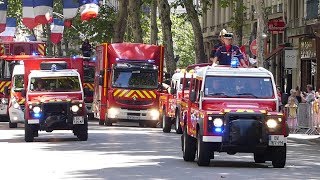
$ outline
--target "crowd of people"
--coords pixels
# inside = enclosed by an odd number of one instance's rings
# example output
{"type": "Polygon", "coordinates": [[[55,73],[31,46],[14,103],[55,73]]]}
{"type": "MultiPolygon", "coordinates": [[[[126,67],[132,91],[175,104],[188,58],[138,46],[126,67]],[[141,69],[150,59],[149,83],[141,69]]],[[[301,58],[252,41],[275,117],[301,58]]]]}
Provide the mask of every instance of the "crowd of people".
{"type": "Polygon", "coordinates": [[[299,104],[301,103],[305,103],[308,105],[310,112],[311,117],[313,122],[311,123],[315,126],[318,127],[320,124],[318,116],[319,111],[320,93],[320,88],[318,92],[317,92],[313,90],[313,86],[309,84],[306,87],[306,92],[302,91],[298,86],[294,89],[290,89],[290,96],[289,96],[286,104],[280,108],[280,111],[282,111],[287,114],[287,121],[291,132],[295,130],[296,127],[297,129],[298,123],[298,112],[299,104]]]}

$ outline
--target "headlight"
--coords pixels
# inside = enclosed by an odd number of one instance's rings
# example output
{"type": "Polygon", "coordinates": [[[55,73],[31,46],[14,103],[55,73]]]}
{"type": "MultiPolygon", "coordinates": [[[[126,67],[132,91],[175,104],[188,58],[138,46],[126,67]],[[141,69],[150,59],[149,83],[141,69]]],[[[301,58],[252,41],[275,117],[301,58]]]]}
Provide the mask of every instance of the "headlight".
{"type": "Polygon", "coordinates": [[[77,105],[72,105],[71,110],[71,111],[75,113],[79,111],[79,106],[77,105]]]}
{"type": "Polygon", "coordinates": [[[214,126],[217,127],[222,127],[223,123],[223,120],[220,118],[215,118],[213,121],[214,126]]]}
{"type": "Polygon", "coordinates": [[[276,127],[278,123],[277,122],[275,119],[269,119],[269,121],[268,119],[266,123],[269,129],[270,127],[272,129],[276,127]]]}
{"type": "Polygon", "coordinates": [[[40,107],[36,106],[37,107],[33,107],[33,111],[35,114],[39,114],[41,110],[40,107]]]}
{"type": "Polygon", "coordinates": [[[108,116],[111,118],[116,118],[117,114],[118,116],[119,110],[116,108],[111,108],[109,109],[108,110],[108,116]]]}
{"type": "Polygon", "coordinates": [[[159,118],[159,111],[155,109],[152,109],[150,112],[150,116],[151,116],[153,120],[155,120],[159,118]]]}

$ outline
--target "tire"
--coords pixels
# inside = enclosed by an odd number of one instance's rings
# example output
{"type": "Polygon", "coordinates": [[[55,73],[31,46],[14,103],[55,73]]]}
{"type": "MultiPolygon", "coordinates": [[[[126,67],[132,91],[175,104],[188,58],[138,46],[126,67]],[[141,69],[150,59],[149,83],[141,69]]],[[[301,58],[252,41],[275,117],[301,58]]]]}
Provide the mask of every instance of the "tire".
{"type": "Polygon", "coordinates": [[[99,125],[101,126],[105,125],[105,121],[101,120],[99,120],[99,125]]]}
{"type": "Polygon", "coordinates": [[[265,163],[266,162],[265,155],[263,154],[254,153],[254,159],[255,163],[265,163]]]}
{"type": "Polygon", "coordinates": [[[286,143],[284,146],[280,147],[273,147],[272,150],[272,164],[274,168],[284,168],[284,167],[286,163],[286,143]]]}
{"type": "Polygon", "coordinates": [[[34,137],[35,133],[34,130],[35,132],[33,125],[29,125],[26,121],[25,126],[25,142],[32,142],[34,141],[34,137]]]}
{"type": "Polygon", "coordinates": [[[80,141],[87,141],[88,137],[88,125],[87,120],[85,120],[85,124],[81,125],[75,125],[74,133],[80,141]]]}
{"type": "Polygon", "coordinates": [[[9,128],[17,128],[18,124],[17,126],[17,123],[12,123],[10,120],[9,122],[9,128]]]}
{"type": "Polygon", "coordinates": [[[183,149],[182,147],[183,153],[183,157],[184,161],[193,161],[195,160],[196,148],[196,140],[192,137],[187,134],[187,129],[185,129],[183,135],[183,143],[182,141],[183,149]]]}
{"type": "Polygon", "coordinates": [[[104,122],[106,126],[112,126],[112,123],[108,118],[106,113],[105,118],[105,122],[104,122]]]}
{"type": "Polygon", "coordinates": [[[170,118],[166,116],[166,112],[164,111],[163,110],[162,121],[163,126],[162,124],[163,129],[162,127],[164,133],[170,133],[171,129],[171,124],[172,126],[171,121],[171,119],[170,118]]]}
{"type": "Polygon", "coordinates": [[[209,144],[205,142],[203,142],[202,137],[199,132],[198,134],[197,132],[197,162],[198,166],[209,166],[210,162],[210,155],[211,157],[210,153],[209,144]]]}
{"type": "Polygon", "coordinates": [[[151,121],[147,123],[148,127],[152,128],[156,128],[158,123],[158,121],[151,121]]]}
{"type": "Polygon", "coordinates": [[[180,124],[180,113],[181,112],[177,111],[175,121],[175,128],[176,134],[182,134],[182,128],[180,124]]]}

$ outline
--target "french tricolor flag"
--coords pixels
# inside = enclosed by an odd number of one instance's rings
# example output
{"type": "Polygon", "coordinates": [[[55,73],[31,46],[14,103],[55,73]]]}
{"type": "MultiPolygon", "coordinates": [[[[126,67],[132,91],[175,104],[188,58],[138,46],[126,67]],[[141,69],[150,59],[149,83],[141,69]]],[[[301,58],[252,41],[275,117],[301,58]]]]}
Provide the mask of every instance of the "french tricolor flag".
{"type": "Polygon", "coordinates": [[[5,0],[1,3],[0,4],[0,33],[4,31],[5,31],[6,26],[7,12],[7,7],[8,3],[7,0],[5,0]]]}
{"type": "MultiPolygon", "coordinates": [[[[34,8],[35,22],[39,24],[46,24],[52,21],[53,7],[53,0],[34,0],[34,8]]],[[[66,0],[69,1],[73,1],[71,0],[66,0]]]]}
{"type": "Polygon", "coordinates": [[[80,13],[82,22],[83,21],[87,21],[98,16],[99,11],[98,0],[79,0],[80,8],[80,13]]]}
{"type": "Polygon", "coordinates": [[[71,0],[64,0],[63,3],[63,13],[64,19],[70,19],[74,18],[77,14],[78,9],[79,7],[79,3],[77,1],[71,0]]]}
{"type": "Polygon", "coordinates": [[[6,27],[4,32],[0,33],[0,39],[3,41],[13,41],[14,35],[15,37],[16,27],[17,22],[16,18],[13,18],[7,17],[6,23],[6,27]]]}
{"type": "Polygon", "coordinates": [[[23,15],[22,19],[22,23],[27,27],[30,29],[32,29],[37,26],[37,23],[35,22],[34,5],[34,0],[22,0],[22,12],[23,10],[22,15],[23,15]]]}
{"type": "Polygon", "coordinates": [[[62,40],[64,28],[64,24],[63,20],[58,19],[54,18],[53,21],[53,23],[51,25],[51,41],[55,44],[59,43],[62,40]]]}

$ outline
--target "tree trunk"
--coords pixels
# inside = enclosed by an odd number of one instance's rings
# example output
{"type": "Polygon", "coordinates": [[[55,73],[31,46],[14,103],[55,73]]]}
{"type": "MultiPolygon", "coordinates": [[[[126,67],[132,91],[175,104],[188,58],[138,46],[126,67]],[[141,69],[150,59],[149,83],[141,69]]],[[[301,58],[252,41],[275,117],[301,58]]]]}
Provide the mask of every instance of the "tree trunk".
{"type": "Polygon", "coordinates": [[[151,5],[151,37],[150,44],[157,44],[158,36],[157,18],[157,0],[152,0],[151,5]]]}
{"type": "Polygon", "coordinates": [[[51,33],[50,26],[51,25],[48,24],[44,25],[46,30],[43,32],[45,33],[44,36],[47,37],[46,47],[47,49],[47,54],[48,56],[52,56],[53,54],[53,45],[51,41],[51,33]]]}
{"type": "Polygon", "coordinates": [[[114,34],[113,41],[114,43],[123,42],[124,38],[124,36],[127,24],[128,13],[127,8],[128,4],[128,0],[119,0],[119,7],[118,12],[116,17],[116,21],[113,28],[114,28],[114,34]]]}
{"type": "Polygon", "coordinates": [[[165,56],[167,72],[172,76],[175,71],[176,67],[176,63],[174,60],[173,44],[171,27],[172,23],[170,17],[170,7],[168,1],[169,0],[158,0],[159,10],[159,15],[161,22],[163,37],[163,44],[165,44],[165,56]]]}
{"type": "Polygon", "coordinates": [[[61,56],[59,57],[63,56],[62,46],[62,42],[60,41],[57,45],[57,52],[58,56],[61,56]]]}
{"type": "Polygon", "coordinates": [[[140,19],[141,19],[140,15],[141,11],[141,4],[142,6],[141,0],[129,0],[129,7],[128,12],[129,18],[131,22],[134,41],[136,43],[143,43],[143,36],[140,19]]]}
{"type": "Polygon", "coordinates": [[[256,8],[257,12],[257,49],[257,62],[258,67],[259,67],[263,66],[264,58],[264,53],[265,37],[263,37],[263,34],[266,34],[266,26],[267,18],[266,13],[264,0],[256,0],[257,4],[256,8]]]}
{"type": "Polygon", "coordinates": [[[68,40],[64,40],[64,44],[65,48],[66,56],[70,56],[69,51],[69,41],[68,40]]]}
{"type": "Polygon", "coordinates": [[[244,17],[243,12],[244,14],[243,7],[244,7],[243,0],[239,0],[235,2],[235,24],[236,22],[235,29],[234,44],[241,46],[242,45],[243,29],[244,17]]]}
{"type": "Polygon", "coordinates": [[[197,63],[203,63],[207,62],[205,55],[203,40],[203,36],[201,27],[197,11],[196,12],[195,7],[193,3],[193,0],[184,0],[184,5],[186,9],[187,15],[188,18],[191,23],[193,31],[194,31],[195,46],[196,62],[197,63]]]}

